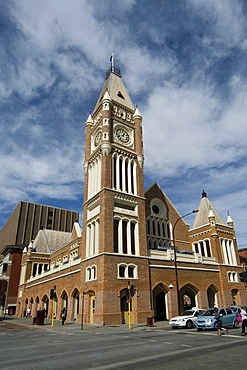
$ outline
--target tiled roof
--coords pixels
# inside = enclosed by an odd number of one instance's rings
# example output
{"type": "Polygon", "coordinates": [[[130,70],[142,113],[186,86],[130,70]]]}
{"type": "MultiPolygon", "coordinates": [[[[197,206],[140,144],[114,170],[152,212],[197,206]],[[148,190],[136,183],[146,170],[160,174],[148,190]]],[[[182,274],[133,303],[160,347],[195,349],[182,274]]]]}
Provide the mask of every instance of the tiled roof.
{"type": "Polygon", "coordinates": [[[38,233],[34,241],[33,242],[33,247],[37,252],[44,253],[51,253],[65,245],[71,241],[71,234],[70,232],[66,232],[54,230],[47,229],[43,229],[38,232],[38,233]]]}
{"type": "Polygon", "coordinates": [[[212,203],[208,198],[205,192],[203,192],[203,195],[201,199],[199,207],[199,211],[196,215],[196,217],[194,223],[193,228],[197,228],[198,227],[203,226],[209,223],[209,218],[208,220],[209,212],[212,214],[212,211],[215,217],[215,220],[216,224],[221,224],[225,225],[225,224],[220,216],[212,203]]]}
{"type": "Polygon", "coordinates": [[[107,90],[112,100],[126,106],[127,107],[133,110],[134,110],[134,107],[130,97],[123,83],[121,78],[118,74],[112,73],[110,73],[102,89],[98,100],[94,109],[94,113],[96,111],[102,99],[106,92],[107,90]]]}

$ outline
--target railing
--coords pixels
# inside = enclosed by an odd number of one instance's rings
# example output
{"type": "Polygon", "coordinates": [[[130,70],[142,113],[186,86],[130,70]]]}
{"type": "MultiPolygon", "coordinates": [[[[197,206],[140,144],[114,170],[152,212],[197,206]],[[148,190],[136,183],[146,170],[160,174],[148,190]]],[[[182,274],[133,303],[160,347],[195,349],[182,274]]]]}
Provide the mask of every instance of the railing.
{"type": "Polygon", "coordinates": [[[32,281],[37,280],[50,275],[57,272],[79,264],[81,261],[81,259],[79,255],[78,258],[76,260],[74,259],[69,260],[68,263],[58,265],[53,268],[52,267],[48,270],[34,276],[32,276],[27,280],[27,284],[29,282],[34,282],[32,281]]]}
{"type": "Polygon", "coordinates": [[[104,79],[106,79],[111,75],[109,74],[114,73],[120,77],[122,77],[121,74],[121,73],[120,69],[114,66],[113,67],[112,65],[106,73],[106,78],[104,79]]]}
{"type": "MultiPolygon", "coordinates": [[[[211,263],[213,264],[217,263],[216,258],[214,257],[210,257],[202,256],[201,254],[195,253],[192,251],[176,251],[177,261],[181,262],[194,263],[200,264],[198,263],[211,263]]],[[[152,257],[156,257],[162,260],[170,261],[174,260],[174,250],[168,247],[167,249],[149,249],[149,256],[152,257]]]]}

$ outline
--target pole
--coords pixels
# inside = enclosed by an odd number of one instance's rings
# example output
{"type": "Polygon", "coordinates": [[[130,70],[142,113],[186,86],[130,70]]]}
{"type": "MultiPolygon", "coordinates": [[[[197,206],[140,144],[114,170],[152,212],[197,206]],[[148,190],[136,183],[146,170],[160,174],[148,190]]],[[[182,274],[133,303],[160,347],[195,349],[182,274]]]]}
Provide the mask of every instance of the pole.
{"type": "Polygon", "coordinates": [[[56,287],[55,285],[53,289],[52,304],[52,328],[54,325],[54,313],[55,309],[54,311],[55,306],[56,292],[56,287]]]}
{"type": "Polygon", "coordinates": [[[131,304],[130,289],[130,283],[128,280],[128,299],[127,297],[128,301],[128,326],[130,330],[131,328],[131,304]]]}
{"type": "Polygon", "coordinates": [[[54,297],[52,300],[52,328],[54,325],[54,297]]]}
{"type": "Polygon", "coordinates": [[[176,226],[181,219],[185,217],[194,213],[196,213],[200,210],[196,209],[184,215],[179,217],[175,222],[173,228],[172,234],[173,240],[174,258],[175,277],[176,285],[177,302],[178,310],[178,315],[180,315],[180,309],[181,311],[180,303],[179,284],[178,276],[177,259],[176,249],[175,242],[175,230],[176,226]]]}
{"type": "Polygon", "coordinates": [[[81,330],[83,330],[83,323],[84,309],[84,300],[85,292],[83,292],[82,299],[82,311],[81,326],[81,330]]]}

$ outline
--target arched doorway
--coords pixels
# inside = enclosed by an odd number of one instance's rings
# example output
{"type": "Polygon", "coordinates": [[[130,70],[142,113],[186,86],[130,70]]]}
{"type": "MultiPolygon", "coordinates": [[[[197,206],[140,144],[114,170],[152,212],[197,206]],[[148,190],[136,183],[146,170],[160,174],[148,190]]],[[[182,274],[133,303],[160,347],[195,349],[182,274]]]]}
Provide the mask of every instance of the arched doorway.
{"type": "MultiPolygon", "coordinates": [[[[127,288],[125,288],[120,291],[120,304],[121,316],[121,320],[122,324],[127,324],[129,319],[128,313],[129,315],[128,308],[129,310],[128,303],[128,292],[127,288]]],[[[132,305],[130,301],[130,314],[132,311],[132,305]]]]}
{"type": "Polygon", "coordinates": [[[35,302],[33,308],[33,317],[36,317],[37,315],[37,310],[41,309],[40,308],[39,304],[40,302],[38,295],[35,299],[35,302]]]}
{"type": "Polygon", "coordinates": [[[188,309],[190,309],[194,307],[197,307],[197,292],[198,292],[196,288],[189,284],[180,289],[179,293],[180,301],[180,311],[183,312],[188,309]]]}
{"type": "Polygon", "coordinates": [[[29,308],[31,308],[31,316],[34,317],[34,301],[32,296],[30,299],[30,303],[29,308]]]}
{"type": "Polygon", "coordinates": [[[24,303],[23,312],[23,317],[26,317],[28,305],[28,298],[26,298],[24,303]]]}
{"type": "Polygon", "coordinates": [[[61,312],[63,308],[65,308],[68,315],[68,296],[66,291],[63,291],[61,297],[62,302],[61,305],[61,312]]]}
{"type": "Polygon", "coordinates": [[[47,295],[45,294],[43,298],[42,297],[43,307],[45,311],[45,317],[47,317],[49,308],[49,299],[47,295]]]}
{"type": "Polygon", "coordinates": [[[212,285],[211,284],[207,290],[208,306],[210,308],[216,307],[218,306],[217,297],[217,292],[216,288],[212,285]]]}
{"type": "Polygon", "coordinates": [[[240,305],[240,295],[239,290],[235,289],[234,288],[231,292],[232,301],[232,305],[240,305]]]}
{"type": "Polygon", "coordinates": [[[167,314],[167,305],[166,296],[167,292],[164,287],[160,284],[154,288],[153,291],[153,297],[154,311],[154,315],[155,321],[163,321],[168,319],[167,314]]]}
{"type": "Polygon", "coordinates": [[[90,291],[89,294],[89,323],[92,324],[94,323],[94,316],[96,307],[95,304],[96,306],[95,293],[92,291],[90,291]]]}
{"type": "Polygon", "coordinates": [[[77,288],[75,288],[72,294],[73,302],[73,320],[75,321],[77,320],[77,316],[79,312],[79,292],[77,288]]]}

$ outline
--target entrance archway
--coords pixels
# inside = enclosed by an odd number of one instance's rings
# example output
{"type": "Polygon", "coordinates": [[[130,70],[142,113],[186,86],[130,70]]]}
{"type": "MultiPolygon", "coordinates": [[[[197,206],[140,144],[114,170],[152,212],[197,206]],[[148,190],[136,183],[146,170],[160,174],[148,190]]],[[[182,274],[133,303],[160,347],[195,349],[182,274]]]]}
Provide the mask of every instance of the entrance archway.
{"type": "Polygon", "coordinates": [[[77,288],[75,288],[72,294],[73,302],[73,320],[75,321],[77,320],[77,316],[79,312],[79,292],[77,288]]]}
{"type": "Polygon", "coordinates": [[[94,292],[90,292],[89,297],[89,323],[92,324],[94,323],[94,317],[96,300],[95,299],[95,294],[94,292]]]}
{"type": "MultiPolygon", "coordinates": [[[[68,296],[66,291],[64,290],[61,295],[61,302],[62,300],[60,310],[62,311],[63,308],[65,308],[68,316],[68,296]]],[[[60,313],[59,314],[60,316],[60,313]]]]}
{"type": "MultiPolygon", "coordinates": [[[[121,316],[121,320],[122,324],[127,324],[128,322],[128,292],[127,288],[125,288],[120,291],[120,304],[121,316]]],[[[132,305],[130,302],[130,314],[132,311],[132,305]]]]}
{"type": "Polygon", "coordinates": [[[164,287],[160,284],[154,288],[153,291],[153,297],[154,311],[154,315],[155,321],[163,321],[168,319],[167,314],[167,305],[166,296],[167,292],[164,287]]]}
{"type": "Polygon", "coordinates": [[[38,295],[35,299],[35,302],[33,306],[33,317],[36,317],[37,315],[37,310],[41,309],[40,308],[39,303],[40,302],[39,299],[38,295]]]}
{"type": "Polygon", "coordinates": [[[49,299],[47,295],[45,294],[43,298],[42,297],[43,307],[45,311],[45,317],[47,317],[49,308],[49,299]]]}
{"type": "Polygon", "coordinates": [[[216,288],[212,285],[207,289],[208,306],[210,308],[216,307],[218,306],[217,297],[217,292],[216,288]]]}
{"type": "Polygon", "coordinates": [[[232,302],[233,305],[240,305],[240,295],[239,290],[235,289],[234,288],[231,292],[232,302]]]}
{"type": "Polygon", "coordinates": [[[184,310],[190,309],[194,307],[197,307],[197,292],[198,292],[196,288],[189,284],[180,289],[179,293],[180,301],[180,306],[181,312],[186,311],[184,310]]]}
{"type": "Polygon", "coordinates": [[[26,298],[24,303],[23,312],[23,317],[26,317],[28,305],[28,298],[26,298]]]}
{"type": "Polygon", "coordinates": [[[34,301],[32,296],[30,299],[30,303],[29,307],[31,308],[31,315],[33,318],[34,314],[34,301]]]}

